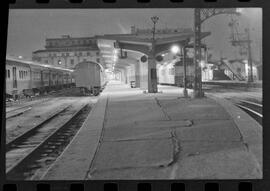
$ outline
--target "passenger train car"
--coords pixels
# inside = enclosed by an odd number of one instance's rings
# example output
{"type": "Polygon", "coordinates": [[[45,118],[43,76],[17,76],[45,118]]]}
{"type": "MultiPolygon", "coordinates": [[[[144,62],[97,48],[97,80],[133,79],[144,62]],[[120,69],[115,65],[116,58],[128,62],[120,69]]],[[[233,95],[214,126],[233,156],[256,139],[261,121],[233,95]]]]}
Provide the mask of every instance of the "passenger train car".
{"type": "MultiPolygon", "coordinates": [[[[170,62],[166,62],[161,65],[157,66],[158,82],[159,84],[168,85],[175,85],[181,87],[183,87],[184,83],[184,68],[183,63],[180,59],[180,61],[176,61],[174,60],[170,62]]],[[[191,88],[193,87],[194,79],[194,68],[193,59],[189,58],[187,58],[186,61],[186,67],[187,83],[187,87],[191,88]]]]}
{"type": "Polygon", "coordinates": [[[102,91],[104,87],[106,84],[105,73],[104,69],[102,65],[98,63],[90,61],[79,62],[75,67],[74,76],[75,77],[76,87],[83,89],[83,91],[89,92],[95,94],[93,95],[97,95],[100,91],[102,91]]]}
{"type": "Polygon", "coordinates": [[[72,76],[73,70],[57,67],[32,61],[28,61],[7,56],[6,59],[6,92],[7,96],[11,96],[16,97],[22,95],[29,96],[36,93],[42,93],[61,88],[70,86],[74,83],[74,79],[72,76]]]}

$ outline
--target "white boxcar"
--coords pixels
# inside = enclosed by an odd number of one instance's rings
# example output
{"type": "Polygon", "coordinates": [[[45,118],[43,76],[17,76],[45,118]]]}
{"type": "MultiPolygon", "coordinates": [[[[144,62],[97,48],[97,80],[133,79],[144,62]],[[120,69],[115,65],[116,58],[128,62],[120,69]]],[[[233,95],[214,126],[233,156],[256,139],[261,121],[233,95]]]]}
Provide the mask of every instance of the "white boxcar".
{"type": "Polygon", "coordinates": [[[102,89],[102,88],[104,84],[104,80],[103,69],[101,65],[97,63],[88,61],[83,61],[85,62],[81,62],[76,65],[74,73],[75,79],[76,87],[85,88],[89,90],[89,91],[93,91],[94,89],[98,89],[98,90],[102,89]]]}

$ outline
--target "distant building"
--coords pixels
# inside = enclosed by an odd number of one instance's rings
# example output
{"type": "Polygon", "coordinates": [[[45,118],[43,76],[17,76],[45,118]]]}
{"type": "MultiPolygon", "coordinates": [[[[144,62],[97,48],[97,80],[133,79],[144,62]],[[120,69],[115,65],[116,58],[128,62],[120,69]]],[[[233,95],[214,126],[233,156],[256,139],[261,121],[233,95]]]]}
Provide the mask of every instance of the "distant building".
{"type": "MultiPolygon", "coordinates": [[[[175,35],[184,34],[189,34],[193,33],[193,30],[190,28],[157,28],[155,31],[155,37],[156,39],[168,37],[174,37],[175,35]]],[[[139,36],[146,39],[152,39],[153,29],[151,28],[147,28],[143,29],[134,27],[136,26],[131,26],[131,34],[137,36],[139,36]]]]}
{"type": "Polygon", "coordinates": [[[99,50],[98,48],[96,39],[93,37],[77,37],[75,38],[68,35],[64,35],[60,38],[46,39],[46,44],[44,50],[37,50],[32,53],[32,60],[44,63],[65,68],[73,68],[80,62],[85,61],[89,61],[100,62],[99,50]]]}

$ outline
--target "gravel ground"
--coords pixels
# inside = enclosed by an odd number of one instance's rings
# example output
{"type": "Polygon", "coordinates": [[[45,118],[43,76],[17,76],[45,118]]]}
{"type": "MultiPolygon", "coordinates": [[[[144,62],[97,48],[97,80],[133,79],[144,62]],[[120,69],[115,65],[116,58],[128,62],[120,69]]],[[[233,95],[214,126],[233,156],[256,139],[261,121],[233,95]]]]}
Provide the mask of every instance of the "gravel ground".
{"type": "Polygon", "coordinates": [[[45,120],[49,116],[66,107],[70,104],[72,104],[74,108],[76,106],[80,106],[81,104],[94,102],[93,103],[98,99],[95,97],[56,97],[58,98],[53,98],[47,101],[33,106],[32,109],[19,116],[12,118],[6,120],[6,141],[7,143],[35,126],[45,120]]]}

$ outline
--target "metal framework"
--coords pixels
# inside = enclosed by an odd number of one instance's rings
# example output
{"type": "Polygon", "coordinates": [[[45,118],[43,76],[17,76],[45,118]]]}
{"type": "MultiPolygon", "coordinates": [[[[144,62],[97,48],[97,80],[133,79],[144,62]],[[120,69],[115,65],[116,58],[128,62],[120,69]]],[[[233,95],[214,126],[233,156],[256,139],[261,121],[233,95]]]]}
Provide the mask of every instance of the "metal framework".
{"type": "Polygon", "coordinates": [[[194,87],[194,97],[203,97],[202,87],[201,70],[201,66],[200,68],[199,64],[201,61],[201,26],[204,21],[216,15],[223,14],[237,14],[238,16],[237,9],[235,8],[222,9],[210,8],[195,8],[194,13],[194,62],[195,68],[194,87]]]}

